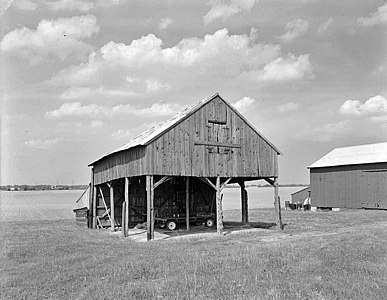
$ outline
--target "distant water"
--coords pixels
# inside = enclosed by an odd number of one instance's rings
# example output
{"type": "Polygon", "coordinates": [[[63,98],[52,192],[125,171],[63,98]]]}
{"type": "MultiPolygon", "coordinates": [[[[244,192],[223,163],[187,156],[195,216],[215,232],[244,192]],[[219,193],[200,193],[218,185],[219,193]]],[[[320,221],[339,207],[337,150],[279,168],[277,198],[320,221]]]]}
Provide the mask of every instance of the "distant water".
{"type": "MultiPolygon", "coordinates": [[[[47,220],[70,219],[74,218],[74,214],[72,210],[77,207],[75,202],[82,194],[83,190],[55,190],[53,191],[0,191],[0,221],[47,220]]],[[[270,187],[263,188],[251,187],[247,187],[249,209],[264,208],[272,208],[274,205],[274,189],[270,187]]],[[[223,210],[241,209],[240,188],[225,188],[223,194],[223,210]]],[[[282,207],[285,200],[290,200],[290,194],[303,188],[301,187],[283,187],[279,189],[279,194],[281,199],[282,207]]]]}

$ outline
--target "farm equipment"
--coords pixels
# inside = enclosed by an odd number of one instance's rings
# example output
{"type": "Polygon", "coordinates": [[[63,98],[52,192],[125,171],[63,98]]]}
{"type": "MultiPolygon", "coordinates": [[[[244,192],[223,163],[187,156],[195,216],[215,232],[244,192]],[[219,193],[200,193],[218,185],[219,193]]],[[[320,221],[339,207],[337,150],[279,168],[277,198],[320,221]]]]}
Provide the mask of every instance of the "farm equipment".
{"type": "MultiPolygon", "coordinates": [[[[185,214],[177,214],[175,215],[170,216],[156,217],[155,220],[157,225],[161,228],[166,228],[172,231],[176,229],[178,225],[186,222],[186,218],[185,214]]],[[[215,214],[213,213],[207,213],[201,212],[203,213],[199,213],[194,216],[190,216],[189,219],[190,223],[194,223],[194,224],[199,226],[200,225],[205,224],[205,226],[210,228],[214,226],[215,224],[215,214]]]]}

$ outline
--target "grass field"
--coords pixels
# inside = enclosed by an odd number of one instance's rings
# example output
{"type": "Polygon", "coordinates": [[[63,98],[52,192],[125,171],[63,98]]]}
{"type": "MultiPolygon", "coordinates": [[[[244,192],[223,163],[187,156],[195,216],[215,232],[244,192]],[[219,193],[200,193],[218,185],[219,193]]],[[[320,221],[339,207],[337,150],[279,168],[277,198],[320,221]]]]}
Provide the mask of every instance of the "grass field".
{"type": "MultiPolygon", "coordinates": [[[[90,230],[76,226],[73,220],[10,222],[1,222],[1,299],[386,299],[387,291],[387,211],[348,210],[337,212],[321,212],[283,211],[284,231],[278,232],[273,228],[242,232],[223,236],[201,235],[182,238],[174,238],[146,243],[138,243],[104,231],[90,230]]],[[[250,210],[250,220],[271,223],[274,219],[273,209],[250,210]]],[[[225,211],[225,221],[239,220],[240,211],[225,211]]]]}

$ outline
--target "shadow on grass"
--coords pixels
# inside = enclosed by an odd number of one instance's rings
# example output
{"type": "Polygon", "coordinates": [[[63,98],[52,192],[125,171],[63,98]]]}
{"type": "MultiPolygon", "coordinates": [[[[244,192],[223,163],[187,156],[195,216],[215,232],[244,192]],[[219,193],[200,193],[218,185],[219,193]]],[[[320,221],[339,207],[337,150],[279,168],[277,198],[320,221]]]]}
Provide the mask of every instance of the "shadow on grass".
{"type": "Polygon", "coordinates": [[[240,222],[225,222],[224,225],[225,229],[233,229],[234,227],[238,230],[239,229],[241,230],[251,228],[265,229],[269,229],[273,227],[276,227],[276,223],[270,222],[250,222],[247,224],[245,224],[245,225],[240,222]]]}

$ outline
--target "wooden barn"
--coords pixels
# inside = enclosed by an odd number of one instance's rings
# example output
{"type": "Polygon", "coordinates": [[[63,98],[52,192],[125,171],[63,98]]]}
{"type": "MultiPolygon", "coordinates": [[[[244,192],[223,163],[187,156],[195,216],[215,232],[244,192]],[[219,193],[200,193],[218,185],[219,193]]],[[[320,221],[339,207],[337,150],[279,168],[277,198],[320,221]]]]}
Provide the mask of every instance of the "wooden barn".
{"type": "Polygon", "coordinates": [[[89,166],[91,167],[90,212],[93,229],[108,226],[113,230],[120,226],[126,236],[128,227],[142,222],[146,222],[148,240],[153,239],[155,223],[173,230],[176,226],[176,222],[182,221],[189,231],[190,223],[208,222],[208,226],[216,224],[218,233],[222,234],[223,227],[222,210],[222,189],[228,184],[235,183],[239,184],[241,191],[242,223],[248,223],[248,203],[245,185],[246,181],[263,179],[273,185],[277,224],[281,228],[280,206],[278,195],[278,164],[277,157],[281,152],[259,132],[231,105],[217,94],[215,94],[185,109],[169,120],[142,133],[120,148],[113,151],[92,162],[89,166]]]}
{"type": "Polygon", "coordinates": [[[379,209],[387,209],[387,143],[379,143],[365,145],[341,148],[337,148],[332,151],[308,167],[310,171],[311,199],[311,204],[313,207],[326,208],[356,208],[379,209]]]}

